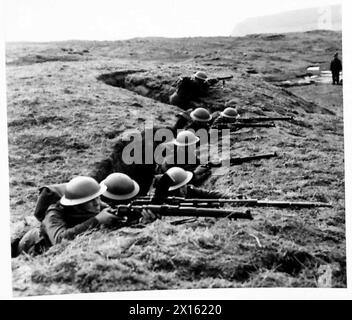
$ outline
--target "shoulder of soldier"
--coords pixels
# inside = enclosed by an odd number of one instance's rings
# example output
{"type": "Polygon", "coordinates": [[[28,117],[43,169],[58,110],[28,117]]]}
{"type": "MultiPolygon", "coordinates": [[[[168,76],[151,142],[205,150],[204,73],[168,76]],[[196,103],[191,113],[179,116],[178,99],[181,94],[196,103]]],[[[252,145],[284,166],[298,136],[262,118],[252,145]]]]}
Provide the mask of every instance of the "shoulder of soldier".
{"type": "Polygon", "coordinates": [[[192,78],[188,76],[181,76],[183,77],[179,77],[177,80],[177,83],[181,83],[188,82],[192,81],[192,78]]]}
{"type": "Polygon", "coordinates": [[[55,203],[50,205],[47,210],[46,213],[46,214],[51,213],[58,213],[60,214],[65,212],[65,207],[61,205],[59,201],[55,203]]]}
{"type": "Polygon", "coordinates": [[[188,184],[187,187],[187,193],[189,192],[193,194],[193,195],[196,194],[203,194],[209,192],[208,190],[196,187],[192,185],[188,184]]]}
{"type": "Polygon", "coordinates": [[[190,118],[190,113],[194,110],[191,108],[189,109],[188,109],[184,111],[179,112],[176,116],[178,117],[182,117],[188,119],[190,118]]]}
{"type": "Polygon", "coordinates": [[[221,113],[220,111],[216,111],[211,114],[212,120],[213,120],[219,117],[221,113]]]}
{"type": "Polygon", "coordinates": [[[223,192],[213,191],[196,187],[192,186],[193,185],[188,185],[187,193],[189,193],[189,196],[193,198],[214,198],[212,199],[219,198],[226,198],[227,196],[222,193],[223,192]]]}
{"type": "Polygon", "coordinates": [[[51,223],[48,221],[57,220],[65,220],[65,207],[62,206],[59,201],[58,202],[49,206],[45,213],[42,223],[46,224],[47,223],[51,223]]]}

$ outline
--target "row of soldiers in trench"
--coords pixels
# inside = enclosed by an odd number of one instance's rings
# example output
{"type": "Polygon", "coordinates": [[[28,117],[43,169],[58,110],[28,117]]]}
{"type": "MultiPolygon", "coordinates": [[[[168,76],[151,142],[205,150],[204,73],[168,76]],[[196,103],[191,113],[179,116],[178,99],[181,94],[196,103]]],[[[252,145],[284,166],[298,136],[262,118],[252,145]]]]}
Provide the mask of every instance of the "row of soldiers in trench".
{"type": "MultiPolygon", "coordinates": [[[[109,159],[111,163],[114,162],[115,168],[103,161],[104,170],[97,170],[91,177],[85,176],[76,177],[67,183],[46,186],[40,189],[40,194],[34,213],[35,217],[40,221],[40,225],[26,232],[24,236],[13,239],[12,248],[12,256],[16,256],[23,252],[35,255],[43,252],[51,246],[60,242],[64,239],[72,239],[82,232],[100,225],[117,227],[122,226],[143,224],[154,220],[160,216],[148,210],[142,210],[137,214],[121,218],[117,215],[112,214],[112,208],[119,204],[128,204],[137,196],[151,194],[156,198],[166,198],[170,196],[175,196],[197,198],[219,198],[227,196],[219,192],[210,191],[194,187],[196,181],[207,176],[211,172],[204,174],[200,169],[202,165],[184,163],[179,167],[169,164],[167,159],[159,166],[154,165],[150,166],[142,164],[130,165],[125,165],[122,159],[122,150],[125,144],[120,141],[113,153],[114,158],[109,159]],[[166,189],[167,194],[159,195],[166,189]],[[130,170],[130,175],[126,174],[130,170]]],[[[180,132],[170,143],[180,151],[199,142],[199,138],[189,129],[210,128],[212,116],[206,109],[200,108],[193,110],[189,110],[177,114],[177,120],[171,130],[180,132]]],[[[234,108],[227,108],[222,112],[215,115],[220,118],[235,117],[239,116],[234,108]]]]}
{"type": "MultiPolygon", "coordinates": [[[[235,123],[235,131],[243,127],[250,119],[242,118],[235,108],[227,107],[222,111],[211,114],[206,108],[189,109],[178,114],[175,125],[170,128],[176,137],[170,141],[164,142],[177,149],[171,162],[167,157],[161,164],[137,164],[129,165],[125,164],[122,158],[122,153],[127,144],[121,140],[117,142],[110,157],[97,164],[95,169],[90,176],[78,176],[66,183],[46,186],[41,188],[34,214],[41,224],[22,235],[12,240],[12,257],[17,256],[21,253],[37,255],[65,239],[72,240],[78,235],[90,229],[102,226],[112,228],[118,228],[128,226],[139,227],[161,218],[160,213],[165,212],[165,207],[159,206],[136,206],[131,210],[131,204],[141,200],[143,196],[150,196],[148,202],[159,205],[164,203],[165,199],[218,199],[235,198],[239,199],[243,196],[231,195],[199,188],[200,184],[204,182],[211,174],[211,168],[210,164],[190,163],[186,161],[177,164],[177,152],[187,153],[187,147],[199,151],[199,139],[194,132],[200,129],[222,128],[235,123]]],[[[266,118],[258,118],[254,124],[260,126],[260,122],[266,118]]],[[[240,217],[247,218],[252,218],[246,213],[240,217]]],[[[189,207],[183,207],[184,212],[188,212],[189,207]]],[[[289,116],[281,120],[291,120],[289,116]]],[[[211,211],[217,211],[214,207],[211,211]]]]}

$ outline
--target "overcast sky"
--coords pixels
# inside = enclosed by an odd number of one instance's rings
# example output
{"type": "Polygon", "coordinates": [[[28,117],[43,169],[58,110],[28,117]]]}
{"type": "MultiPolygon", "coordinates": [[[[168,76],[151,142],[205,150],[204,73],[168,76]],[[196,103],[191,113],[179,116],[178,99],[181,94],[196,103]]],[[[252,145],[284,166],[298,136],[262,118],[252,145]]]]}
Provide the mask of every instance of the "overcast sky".
{"type": "Polygon", "coordinates": [[[241,1],[229,0],[115,0],[3,0],[5,41],[48,41],[73,39],[92,40],[115,40],[149,36],[176,37],[203,36],[229,36],[235,25],[237,23],[248,17],[271,14],[289,10],[334,4],[342,2],[337,0],[247,0],[241,1]]]}

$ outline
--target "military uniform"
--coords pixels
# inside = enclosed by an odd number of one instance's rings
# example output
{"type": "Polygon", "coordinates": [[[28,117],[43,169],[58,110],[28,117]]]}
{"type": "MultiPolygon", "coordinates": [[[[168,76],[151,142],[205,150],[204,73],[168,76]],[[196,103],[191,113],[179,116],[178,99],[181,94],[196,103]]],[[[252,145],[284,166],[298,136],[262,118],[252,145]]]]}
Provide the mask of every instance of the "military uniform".
{"type": "Polygon", "coordinates": [[[339,76],[341,70],[342,72],[342,65],[341,60],[336,57],[331,61],[330,65],[330,69],[332,74],[332,78],[333,84],[338,84],[340,83],[339,76]]]}
{"type": "Polygon", "coordinates": [[[178,130],[192,130],[196,131],[200,129],[204,128],[208,130],[210,126],[209,122],[205,122],[195,121],[190,115],[193,110],[194,109],[190,108],[183,112],[181,112],[176,115],[177,119],[176,123],[175,124],[172,129],[175,133],[178,130]]]}
{"type": "Polygon", "coordinates": [[[220,192],[216,191],[212,191],[201,188],[197,188],[197,187],[191,185],[187,185],[187,191],[185,197],[191,199],[191,198],[200,199],[214,199],[225,198],[228,197],[224,194],[220,192]]]}
{"type": "Polygon", "coordinates": [[[200,164],[200,160],[197,154],[195,153],[192,157],[188,157],[188,152],[183,152],[183,150],[181,150],[175,147],[174,153],[164,159],[164,160],[161,164],[157,166],[156,173],[158,174],[162,174],[172,167],[179,167],[185,170],[193,172],[200,164]],[[183,155],[178,157],[177,153],[184,153],[183,155]]]}
{"type": "Polygon", "coordinates": [[[191,162],[187,160],[187,156],[185,156],[185,160],[180,163],[177,162],[177,157],[176,152],[175,154],[165,159],[162,164],[157,166],[156,174],[163,174],[169,169],[173,167],[179,167],[185,170],[193,173],[193,177],[191,183],[195,185],[199,185],[207,179],[211,174],[210,166],[200,164],[200,160],[199,156],[195,155],[191,162]]]}
{"type": "MultiPolygon", "coordinates": [[[[47,250],[51,246],[61,242],[64,238],[70,240],[74,238],[79,234],[87,230],[98,226],[99,224],[98,220],[91,214],[84,215],[76,213],[72,207],[62,206],[59,201],[56,204],[50,205],[40,226],[30,230],[23,236],[18,245],[18,250],[17,254],[24,252],[34,255],[42,253],[47,250]]],[[[101,205],[101,211],[108,206],[102,202],[101,205]]]]}
{"type": "MultiPolygon", "coordinates": [[[[179,196],[179,189],[172,191],[167,191],[171,184],[172,184],[172,180],[166,175],[160,175],[156,176],[154,184],[155,189],[150,195],[157,198],[164,198],[170,196],[179,196]]],[[[186,194],[182,196],[189,199],[193,198],[198,199],[208,199],[229,198],[226,194],[216,191],[210,191],[206,189],[200,188],[190,184],[186,184],[186,194]]]]}
{"type": "Polygon", "coordinates": [[[190,115],[193,109],[191,108],[183,112],[181,112],[176,115],[177,120],[174,126],[173,127],[173,131],[175,131],[176,133],[177,130],[184,129],[192,123],[193,121],[190,115]]]}
{"type": "MultiPolygon", "coordinates": [[[[42,223],[42,228],[45,233],[48,237],[52,245],[59,243],[64,239],[72,240],[74,238],[79,234],[87,230],[95,227],[99,225],[98,220],[91,214],[77,214],[74,209],[75,208],[70,207],[62,206],[59,202],[50,206],[48,209],[44,219],[42,223]]],[[[102,210],[108,206],[102,202],[101,209],[102,210]]]]}
{"type": "Polygon", "coordinates": [[[221,113],[222,112],[217,111],[212,114],[212,120],[211,127],[213,128],[217,128],[219,125],[221,128],[221,125],[226,124],[228,124],[235,123],[234,118],[230,118],[222,116],[221,113]]]}
{"type": "Polygon", "coordinates": [[[207,83],[201,83],[194,79],[190,77],[181,77],[176,83],[177,90],[170,96],[170,103],[177,106],[185,110],[188,106],[190,101],[195,100],[199,97],[206,95],[209,87],[207,83]]]}

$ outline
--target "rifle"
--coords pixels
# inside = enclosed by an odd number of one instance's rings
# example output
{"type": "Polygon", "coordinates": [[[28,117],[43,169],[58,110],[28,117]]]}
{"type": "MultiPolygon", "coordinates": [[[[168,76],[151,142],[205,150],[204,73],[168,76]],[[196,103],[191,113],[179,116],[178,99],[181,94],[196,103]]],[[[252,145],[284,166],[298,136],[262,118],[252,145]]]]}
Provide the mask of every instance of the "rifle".
{"type": "Polygon", "coordinates": [[[220,81],[223,81],[223,85],[225,84],[225,80],[228,80],[233,78],[233,75],[229,75],[231,76],[218,77],[214,78],[209,78],[205,81],[210,85],[213,85],[220,81]]]}
{"type": "MultiPolygon", "coordinates": [[[[332,205],[328,203],[318,202],[307,202],[299,201],[301,202],[283,201],[260,200],[256,199],[230,199],[226,198],[210,199],[197,199],[178,197],[169,197],[162,199],[157,200],[164,203],[176,205],[184,207],[193,207],[193,206],[210,208],[215,207],[219,207],[223,206],[228,203],[236,206],[269,207],[292,208],[296,208],[298,209],[303,208],[326,207],[332,207],[332,205]]],[[[132,201],[133,204],[148,204],[148,203],[152,204],[154,200],[152,197],[140,197],[132,201]]]]}
{"type": "Polygon", "coordinates": [[[290,208],[298,208],[296,209],[303,208],[326,207],[333,207],[330,203],[316,202],[302,202],[280,201],[260,200],[254,199],[240,199],[235,203],[239,205],[250,206],[262,206],[266,207],[273,206],[271,207],[290,208]]]}
{"type": "Polygon", "coordinates": [[[182,197],[174,197],[176,196],[160,198],[155,196],[139,196],[141,197],[134,198],[131,202],[131,204],[136,205],[159,204],[177,205],[184,206],[210,207],[218,207],[222,206],[227,203],[238,200],[236,199],[199,199],[190,199],[182,197]],[[226,200],[228,201],[221,201],[226,200]]]}
{"type": "Polygon", "coordinates": [[[293,121],[294,119],[294,117],[290,116],[286,117],[261,117],[243,118],[239,117],[234,119],[226,118],[226,120],[222,121],[219,118],[219,123],[254,123],[272,121],[293,121]]]}
{"type": "Polygon", "coordinates": [[[245,213],[227,209],[209,208],[204,208],[194,207],[179,205],[167,205],[169,204],[157,205],[150,204],[148,205],[139,205],[129,204],[127,205],[117,205],[111,213],[121,218],[123,217],[138,216],[142,210],[149,210],[162,216],[183,216],[206,217],[222,218],[237,219],[243,219],[254,220],[249,210],[246,210],[245,213]]]}
{"type": "Polygon", "coordinates": [[[230,129],[231,131],[235,131],[239,130],[243,128],[253,128],[257,127],[266,128],[275,127],[275,124],[273,123],[239,123],[235,122],[233,123],[223,123],[213,124],[215,125],[211,127],[214,129],[219,129],[217,130],[226,129],[230,129]]]}
{"type": "Polygon", "coordinates": [[[295,119],[291,116],[288,117],[262,117],[244,118],[237,118],[236,117],[235,122],[248,123],[253,123],[271,121],[291,121],[295,119]]]}
{"type": "MultiPolygon", "coordinates": [[[[239,157],[230,158],[230,164],[233,165],[237,165],[250,161],[255,160],[266,159],[277,156],[277,154],[275,151],[274,153],[270,153],[257,155],[253,156],[239,157]]],[[[212,167],[220,167],[225,159],[221,159],[218,161],[210,161],[205,165],[211,168],[212,167]]]]}

